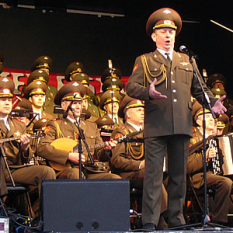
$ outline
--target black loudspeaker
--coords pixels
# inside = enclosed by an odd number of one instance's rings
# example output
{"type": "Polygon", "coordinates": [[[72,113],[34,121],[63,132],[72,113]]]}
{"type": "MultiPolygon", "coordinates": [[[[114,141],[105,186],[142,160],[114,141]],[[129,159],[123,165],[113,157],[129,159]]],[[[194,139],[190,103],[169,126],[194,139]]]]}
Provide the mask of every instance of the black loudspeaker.
{"type": "Polygon", "coordinates": [[[44,231],[62,232],[89,231],[128,231],[130,227],[130,203],[129,180],[113,180],[46,180],[42,182],[41,211],[44,231]]]}

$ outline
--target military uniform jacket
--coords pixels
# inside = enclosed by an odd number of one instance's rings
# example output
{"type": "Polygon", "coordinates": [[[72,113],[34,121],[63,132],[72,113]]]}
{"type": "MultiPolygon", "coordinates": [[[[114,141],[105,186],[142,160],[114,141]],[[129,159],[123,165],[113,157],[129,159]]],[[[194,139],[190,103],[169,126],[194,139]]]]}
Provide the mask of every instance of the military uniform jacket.
{"type": "MultiPolygon", "coordinates": [[[[6,155],[8,165],[9,165],[10,169],[14,169],[24,167],[29,162],[33,155],[33,152],[31,148],[28,149],[27,152],[22,151],[20,146],[20,142],[16,141],[8,141],[10,142],[5,142],[3,147],[6,155]]],[[[8,131],[3,121],[1,119],[0,123],[1,137],[4,138],[17,137],[22,134],[26,133],[26,128],[24,124],[15,119],[8,117],[9,121],[10,129],[10,131],[8,131]]],[[[4,170],[4,173],[7,180],[9,177],[7,170],[4,170]]]]}
{"type": "MultiPolygon", "coordinates": [[[[144,143],[140,142],[121,142],[123,143],[118,143],[116,147],[112,149],[111,168],[112,172],[114,173],[122,176],[123,173],[128,173],[132,172],[137,171],[139,170],[139,166],[141,162],[144,158],[144,143]],[[130,145],[133,148],[129,148],[130,145]]],[[[130,133],[137,132],[137,130],[132,126],[126,122],[126,123],[115,130],[112,134],[112,138],[117,138],[130,133]]],[[[140,141],[144,138],[142,133],[135,137],[135,139],[139,139],[140,141]]]]}
{"type": "Polygon", "coordinates": [[[54,110],[54,105],[55,107],[54,100],[54,99],[58,91],[56,87],[53,86],[48,84],[47,86],[47,90],[45,99],[44,108],[45,111],[51,114],[53,114],[54,110]]]}
{"type": "MultiPolygon", "coordinates": [[[[155,86],[156,90],[167,96],[167,99],[155,100],[151,100],[149,96],[149,90],[150,82],[144,77],[145,73],[142,64],[141,57],[138,57],[135,62],[134,70],[128,81],[126,88],[128,95],[134,98],[144,100],[145,102],[145,133],[144,137],[166,136],[176,134],[183,134],[192,136],[192,114],[191,94],[200,102],[203,95],[197,79],[194,75],[192,66],[189,61],[189,57],[185,54],[173,52],[172,68],[169,62],[160,52],[156,50],[157,51],[146,54],[146,58],[149,71],[153,75],[158,75],[160,71],[161,66],[164,65],[167,78],[158,85],[155,86]]],[[[216,101],[213,95],[202,81],[205,90],[210,98],[212,107],[216,101]]],[[[162,75],[157,77],[158,82],[161,79],[162,75]]],[[[152,76],[151,78],[152,82],[154,79],[152,76]]]]}
{"type": "MultiPolygon", "coordinates": [[[[42,157],[48,160],[65,165],[67,161],[69,152],[64,150],[58,149],[51,145],[50,144],[55,140],[62,137],[59,133],[57,129],[55,121],[56,121],[64,137],[72,139],[78,141],[78,130],[76,126],[68,119],[63,118],[54,121],[52,120],[48,122],[47,126],[49,127],[49,131],[46,135],[45,138],[41,138],[38,148],[37,154],[42,157]]],[[[81,127],[83,130],[88,146],[92,146],[96,144],[99,144],[103,142],[96,124],[91,122],[81,120],[81,127]]],[[[90,152],[93,156],[95,154],[96,158],[100,160],[106,160],[107,155],[103,149],[91,149],[90,152]]],[[[86,160],[88,160],[88,156],[85,150],[83,155],[86,155],[86,160]]],[[[84,149],[85,147],[83,144],[82,148],[84,149]]]]}

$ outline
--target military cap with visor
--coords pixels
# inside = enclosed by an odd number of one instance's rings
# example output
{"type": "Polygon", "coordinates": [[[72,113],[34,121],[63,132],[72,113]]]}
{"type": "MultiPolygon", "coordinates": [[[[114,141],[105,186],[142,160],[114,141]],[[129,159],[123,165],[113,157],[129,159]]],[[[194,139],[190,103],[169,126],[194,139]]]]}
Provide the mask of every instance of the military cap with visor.
{"type": "Polygon", "coordinates": [[[52,59],[48,56],[41,56],[39,57],[34,61],[32,65],[31,70],[32,71],[39,69],[50,69],[52,66],[52,59]]]}
{"type": "Polygon", "coordinates": [[[208,77],[207,82],[207,86],[211,88],[217,83],[222,83],[225,87],[226,83],[226,79],[224,75],[219,73],[215,73],[213,74],[212,74],[208,77]]]}
{"type": "Polygon", "coordinates": [[[39,80],[36,80],[32,82],[26,87],[25,94],[25,98],[28,98],[33,95],[45,95],[47,91],[47,85],[43,82],[39,80]]]}
{"type": "Polygon", "coordinates": [[[13,96],[14,91],[15,89],[15,85],[12,79],[11,79],[7,77],[0,77],[0,98],[7,97],[12,98],[13,96]]]}
{"type": "Polygon", "coordinates": [[[136,99],[132,98],[127,95],[126,95],[122,101],[120,105],[118,113],[119,117],[124,118],[125,112],[129,109],[131,108],[144,107],[144,102],[138,99],[136,99]]]}
{"type": "Polygon", "coordinates": [[[178,35],[181,30],[182,26],[182,20],[179,14],[174,10],[170,8],[162,8],[152,13],[148,19],[146,26],[146,31],[148,36],[151,36],[155,29],[166,28],[171,28],[175,30],[176,30],[176,35],[178,35]]]}
{"type": "MultiPolygon", "coordinates": [[[[24,98],[22,98],[16,105],[14,108],[13,110],[12,108],[11,116],[18,117],[26,117],[30,119],[33,117],[33,113],[32,115],[33,110],[32,105],[30,101],[24,98]]],[[[13,101],[14,103],[14,98],[13,101]]]]}
{"type": "Polygon", "coordinates": [[[106,68],[103,72],[101,76],[101,82],[104,83],[105,81],[106,80],[112,78],[121,79],[122,75],[122,71],[121,73],[120,69],[116,68],[112,67],[114,68],[106,68]]]}
{"type": "Polygon", "coordinates": [[[54,102],[56,105],[60,105],[62,101],[66,100],[69,101],[82,100],[82,99],[86,93],[86,90],[82,83],[74,81],[73,81],[66,84],[61,88],[60,89],[57,93],[55,97],[54,102]]]}
{"type": "Polygon", "coordinates": [[[108,127],[114,125],[114,121],[108,116],[104,116],[99,118],[94,122],[97,124],[98,128],[110,128],[112,127],[108,127]]]}
{"type": "Polygon", "coordinates": [[[100,102],[100,107],[103,111],[104,110],[104,106],[107,104],[114,102],[120,103],[121,99],[121,96],[119,92],[117,91],[111,90],[107,90],[109,91],[104,92],[101,97],[100,102]]]}
{"type": "Polygon", "coordinates": [[[75,73],[71,78],[70,76],[70,81],[75,81],[80,82],[84,85],[90,86],[89,85],[89,76],[87,74],[83,73],[75,73]]]}
{"type": "MultiPolygon", "coordinates": [[[[196,121],[198,117],[198,116],[203,115],[204,111],[203,110],[203,106],[197,101],[195,101],[193,105],[192,115],[193,119],[193,122],[194,126],[197,126],[196,121]]],[[[210,110],[205,108],[205,113],[210,113],[210,110]]]]}
{"type": "Polygon", "coordinates": [[[42,118],[40,119],[34,123],[33,128],[33,132],[42,131],[42,132],[47,131],[45,130],[49,128],[46,128],[49,121],[50,120],[46,118],[42,118]]]}
{"type": "Polygon", "coordinates": [[[121,91],[123,87],[123,82],[120,80],[116,78],[112,78],[105,80],[102,86],[103,93],[104,92],[108,90],[112,90],[121,91]]]}
{"type": "Polygon", "coordinates": [[[217,120],[217,124],[216,124],[218,129],[223,129],[229,121],[229,117],[225,114],[221,114],[218,118],[217,120]]]}
{"type": "Polygon", "coordinates": [[[76,73],[82,73],[84,72],[84,68],[82,63],[80,62],[72,62],[67,68],[65,74],[65,79],[68,81],[72,81],[74,80],[70,80],[70,76],[76,73]]]}
{"type": "Polygon", "coordinates": [[[43,70],[36,70],[32,72],[29,76],[27,81],[27,85],[31,83],[32,81],[39,80],[46,83],[47,84],[49,80],[49,76],[47,72],[43,70]]]}

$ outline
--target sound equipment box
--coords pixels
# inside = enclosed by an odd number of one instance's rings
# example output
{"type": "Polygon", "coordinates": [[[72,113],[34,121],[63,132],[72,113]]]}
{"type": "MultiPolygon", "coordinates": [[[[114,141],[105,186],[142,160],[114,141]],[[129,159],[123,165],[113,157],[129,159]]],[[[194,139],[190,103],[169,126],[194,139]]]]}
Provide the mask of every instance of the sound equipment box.
{"type": "Polygon", "coordinates": [[[41,208],[41,216],[43,223],[43,230],[46,231],[60,232],[103,231],[129,231],[130,227],[130,202],[129,181],[124,179],[120,180],[115,179],[113,180],[68,180],[44,180],[42,183],[41,208]]]}

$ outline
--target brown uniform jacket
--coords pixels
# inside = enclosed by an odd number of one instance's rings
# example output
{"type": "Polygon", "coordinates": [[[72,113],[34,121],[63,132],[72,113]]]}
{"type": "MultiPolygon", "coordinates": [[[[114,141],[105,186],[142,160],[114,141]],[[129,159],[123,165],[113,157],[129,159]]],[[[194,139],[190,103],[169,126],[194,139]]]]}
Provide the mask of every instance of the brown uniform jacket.
{"type": "MultiPolygon", "coordinates": [[[[30,146],[27,152],[23,152],[20,147],[20,143],[17,141],[8,141],[10,142],[5,142],[3,146],[6,155],[8,166],[9,166],[11,170],[23,167],[29,162],[33,155],[33,152],[30,146]]],[[[17,137],[22,134],[26,133],[26,126],[22,123],[15,119],[9,117],[9,119],[10,131],[8,131],[3,121],[1,119],[0,123],[1,137],[4,138],[17,137]]],[[[6,169],[4,169],[4,174],[6,179],[9,179],[9,175],[6,169]]]]}
{"type": "MultiPolygon", "coordinates": [[[[192,136],[192,114],[191,93],[199,102],[203,96],[197,79],[194,75],[192,66],[189,61],[189,57],[187,55],[173,51],[173,57],[171,71],[169,70],[170,64],[158,50],[157,51],[146,54],[147,64],[152,75],[159,75],[161,65],[164,65],[166,71],[167,77],[161,84],[155,86],[156,90],[167,96],[167,99],[155,100],[151,100],[149,96],[149,88],[150,84],[145,77],[145,83],[144,80],[144,72],[140,56],[135,61],[134,71],[130,77],[126,87],[127,93],[130,96],[137,99],[145,100],[145,138],[150,137],[165,136],[177,134],[182,134],[192,136]]],[[[216,101],[216,100],[211,92],[202,81],[205,90],[210,98],[212,107],[216,101]]],[[[162,75],[161,75],[157,77],[158,82],[162,75]]],[[[153,82],[155,78],[151,78],[153,82]]]]}
{"type": "MultiPolygon", "coordinates": [[[[48,160],[65,165],[67,161],[69,152],[64,150],[58,149],[51,145],[53,141],[61,137],[54,122],[55,121],[49,121],[47,125],[49,127],[49,131],[46,135],[45,138],[41,138],[38,148],[37,154],[42,157],[48,160]]],[[[88,146],[92,146],[96,144],[101,144],[103,142],[96,124],[91,122],[81,120],[81,127],[83,130],[88,146]]],[[[68,119],[63,118],[56,121],[64,137],[72,139],[77,141],[78,136],[78,130],[76,126],[68,119]]],[[[94,154],[96,158],[102,161],[107,160],[108,156],[103,149],[91,149],[90,152],[93,157],[94,154]]],[[[86,160],[90,159],[89,158],[85,150],[82,154],[86,155],[86,160]]],[[[85,149],[84,144],[82,149],[85,149]]],[[[72,152],[72,147],[71,150],[72,152]]]]}
{"type": "MultiPolygon", "coordinates": [[[[139,170],[139,166],[141,162],[144,158],[144,146],[141,140],[143,140],[143,134],[141,133],[135,137],[135,139],[139,139],[140,142],[126,142],[118,143],[116,147],[112,150],[111,167],[112,172],[114,173],[122,176],[123,173],[128,173],[132,172],[137,171],[139,170]]],[[[130,133],[137,132],[137,130],[132,126],[126,122],[126,123],[115,130],[112,134],[112,138],[117,138],[130,133]]]]}

